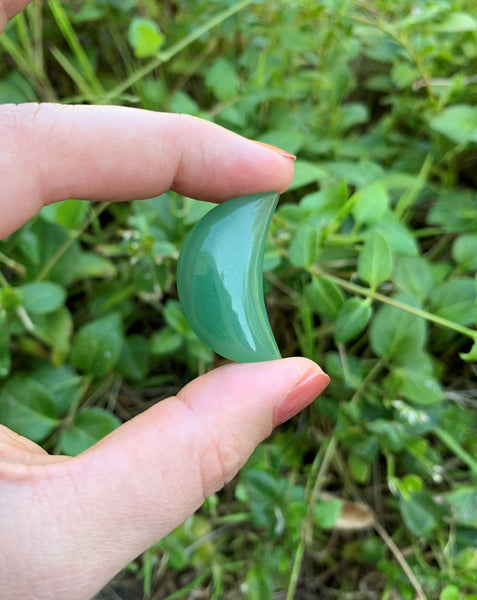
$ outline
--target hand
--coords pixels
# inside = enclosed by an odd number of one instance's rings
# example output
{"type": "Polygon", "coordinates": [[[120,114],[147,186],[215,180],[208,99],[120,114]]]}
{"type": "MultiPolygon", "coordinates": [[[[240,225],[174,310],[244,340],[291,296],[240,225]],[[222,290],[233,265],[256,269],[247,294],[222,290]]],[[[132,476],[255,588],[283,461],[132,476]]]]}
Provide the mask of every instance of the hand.
{"type": "MultiPolygon", "coordinates": [[[[245,462],[255,447],[278,425],[305,407],[327,386],[328,378],[315,363],[301,357],[264,363],[226,365],[191,382],[178,395],[161,402],[124,425],[78,457],[50,456],[35,444],[0,425],[0,597],[15,600],[34,599],[87,600],[131,560],[177,526],[199,507],[205,498],[221,488],[245,462]]],[[[189,117],[115,107],[22,105],[0,107],[0,237],[10,234],[46,204],[71,197],[113,201],[155,196],[170,188],[197,199],[220,201],[229,197],[273,189],[283,190],[289,185],[293,172],[292,162],[285,155],[252,142],[208,122],[189,117]]],[[[0,27],[28,2],[0,0],[0,27]]]]}

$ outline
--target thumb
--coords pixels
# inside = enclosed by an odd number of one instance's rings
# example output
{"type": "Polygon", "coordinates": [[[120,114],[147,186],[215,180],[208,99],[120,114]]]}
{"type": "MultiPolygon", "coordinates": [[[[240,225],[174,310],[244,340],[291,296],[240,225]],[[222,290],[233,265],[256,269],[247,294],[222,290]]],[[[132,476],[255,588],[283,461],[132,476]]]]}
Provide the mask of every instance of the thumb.
{"type": "Polygon", "coordinates": [[[17,14],[31,2],[31,0],[0,0],[0,33],[2,32],[10,19],[17,14]]]}
{"type": "Polygon", "coordinates": [[[95,505],[100,503],[108,513],[113,534],[119,526],[132,528],[138,544],[134,552],[140,552],[179,524],[200,506],[205,498],[218,490],[238,472],[258,444],[270,434],[274,426],[287,419],[310,403],[326,386],[329,379],[315,363],[306,359],[295,358],[254,364],[230,364],[210,372],[189,383],[178,395],[163,401],[127,423],[78,459],[77,472],[81,478],[87,474],[92,486],[90,498],[96,493],[95,505]],[[118,522],[126,511],[130,514],[129,523],[118,522]],[[117,497],[121,498],[121,515],[117,514],[117,497]]]}
{"type": "MultiPolygon", "coordinates": [[[[89,450],[69,462],[63,490],[59,490],[61,477],[49,477],[56,487],[51,493],[62,498],[67,511],[74,511],[73,519],[63,515],[63,528],[56,563],[61,578],[62,561],[68,560],[70,581],[76,580],[71,575],[71,564],[81,565],[81,573],[77,576],[86,584],[81,595],[72,595],[72,599],[93,594],[131,560],[181,523],[198,508],[206,497],[219,489],[236,474],[258,444],[271,433],[273,428],[308,405],[328,384],[329,378],[314,362],[303,358],[292,358],[268,362],[226,365],[202,376],[190,383],[176,396],[160,402],[149,410],[128,422],[89,450]],[[91,587],[87,588],[86,573],[91,579],[91,587]]],[[[42,500],[49,504],[48,493],[42,500]]],[[[60,464],[55,466],[60,470],[65,467],[60,464]]]]}

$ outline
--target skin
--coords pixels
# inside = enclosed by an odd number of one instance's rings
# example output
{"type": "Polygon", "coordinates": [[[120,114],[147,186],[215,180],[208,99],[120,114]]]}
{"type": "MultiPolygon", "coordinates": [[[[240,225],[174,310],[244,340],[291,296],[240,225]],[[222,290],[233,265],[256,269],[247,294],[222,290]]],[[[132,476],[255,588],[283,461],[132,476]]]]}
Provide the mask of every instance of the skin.
{"type": "MultiPolygon", "coordinates": [[[[47,600],[87,600],[131,560],[181,523],[201,505],[204,499],[233,478],[257,445],[278,425],[311,403],[330,381],[316,364],[301,357],[264,363],[226,365],[189,383],[178,395],[161,402],[125,424],[79,457],[49,456],[41,447],[0,425],[0,598],[47,600]]],[[[0,238],[8,236],[47,204],[72,197],[89,200],[124,201],[155,196],[169,189],[194,198],[219,202],[234,196],[275,189],[284,191],[293,177],[292,161],[273,149],[263,147],[213,124],[191,117],[115,107],[40,105],[0,105],[0,238]]],[[[29,2],[0,0],[0,33],[10,19],[29,2]]]]}

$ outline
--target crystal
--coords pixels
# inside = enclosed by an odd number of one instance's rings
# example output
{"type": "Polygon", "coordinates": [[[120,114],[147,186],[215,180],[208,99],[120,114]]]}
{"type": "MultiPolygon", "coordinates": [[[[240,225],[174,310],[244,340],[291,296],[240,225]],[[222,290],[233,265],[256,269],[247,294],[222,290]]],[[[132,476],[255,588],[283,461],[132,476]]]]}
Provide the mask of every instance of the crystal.
{"type": "Polygon", "coordinates": [[[219,355],[236,362],[253,362],[277,359],[281,356],[273,335],[265,307],[263,292],[263,264],[266,241],[271,220],[278,201],[278,192],[268,192],[230,199],[211,210],[198,222],[186,238],[179,258],[177,276],[177,287],[180,304],[191,327],[199,338],[219,355]]]}

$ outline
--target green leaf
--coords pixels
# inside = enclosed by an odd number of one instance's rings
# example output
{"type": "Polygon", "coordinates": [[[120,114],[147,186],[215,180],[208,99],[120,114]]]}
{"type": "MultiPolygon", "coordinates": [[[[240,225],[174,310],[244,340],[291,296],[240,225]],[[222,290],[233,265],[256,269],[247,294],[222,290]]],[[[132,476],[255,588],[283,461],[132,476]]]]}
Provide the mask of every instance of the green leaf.
{"type": "Polygon", "coordinates": [[[21,305],[21,293],[19,288],[14,288],[9,286],[0,288],[0,309],[11,312],[17,310],[21,305]]]}
{"type": "Polygon", "coordinates": [[[456,523],[462,526],[473,528],[477,530],[477,486],[472,486],[468,485],[456,489],[450,492],[445,494],[445,498],[451,505],[454,521],[456,523]]]}
{"type": "Polygon", "coordinates": [[[358,274],[360,278],[368,283],[373,291],[381,283],[387,280],[391,275],[393,264],[391,248],[383,235],[378,231],[374,230],[367,238],[361,250],[358,260],[358,274]]]}
{"type": "Polygon", "coordinates": [[[290,261],[295,267],[310,268],[316,260],[318,253],[321,236],[321,232],[316,228],[309,225],[304,225],[299,227],[294,236],[290,245],[289,254],[290,261]]]}
{"type": "Polygon", "coordinates": [[[430,406],[441,402],[446,398],[441,387],[436,379],[422,371],[416,365],[416,371],[409,368],[396,370],[394,375],[401,376],[402,380],[399,393],[408,400],[417,405],[424,406],[430,406]]]}
{"type": "Polygon", "coordinates": [[[399,493],[407,498],[412,494],[417,492],[423,489],[424,482],[420,476],[410,473],[403,476],[399,481],[397,486],[399,493]]]}
{"type": "Polygon", "coordinates": [[[149,342],[144,336],[135,334],[127,337],[122,344],[121,352],[116,367],[117,371],[127,379],[136,380],[144,379],[148,371],[149,365],[149,342]]]}
{"type": "MultiPolygon", "coordinates": [[[[370,342],[373,350],[377,356],[397,359],[398,362],[405,361],[408,355],[413,355],[416,351],[423,350],[426,339],[426,324],[424,320],[405,311],[391,306],[382,306],[377,312],[371,324],[370,331],[370,342]]],[[[411,306],[415,306],[415,300],[409,295],[399,294],[394,299],[411,306]]]]}
{"type": "Polygon", "coordinates": [[[190,368],[196,373],[196,367],[195,363],[196,361],[204,363],[205,367],[211,365],[214,355],[213,351],[192,332],[186,337],[186,349],[187,353],[193,360],[192,365],[188,363],[190,368]]]}
{"type": "Polygon", "coordinates": [[[314,521],[318,527],[325,529],[332,529],[339,517],[343,506],[343,501],[339,499],[331,499],[329,500],[324,500],[318,501],[314,507],[313,512],[314,521]]]}
{"type": "Polygon", "coordinates": [[[308,224],[313,225],[318,228],[322,229],[325,225],[334,221],[337,217],[348,198],[348,189],[345,181],[342,180],[333,185],[324,187],[318,191],[305,195],[300,201],[300,207],[306,214],[308,224]]]}
{"type": "Polygon", "coordinates": [[[466,362],[477,362],[477,339],[473,344],[469,352],[465,353],[460,353],[460,358],[466,362]]]}
{"type": "Polygon", "coordinates": [[[367,424],[367,429],[378,437],[382,449],[387,453],[396,453],[401,451],[404,447],[404,442],[405,438],[404,429],[401,423],[384,419],[377,418],[371,421],[367,424]]]}
{"type": "Polygon", "coordinates": [[[275,246],[271,245],[265,249],[263,265],[263,272],[269,272],[273,271],[279,267],[282,262],[282,258],[279,249],[275,246]]]}
{"type": "Polygon", "coordinates": [[[306,286],[304,291],[305,297],[311,309],[320,316],[323,320],[335,320],[341,307],[344,302],[344,295],[340,288],[332,282],[326,279],[318,277],[314,277],[310,283],[306,286]]]}
{"type": "Polygon", "coordinates": [[[182,90],[176,90],[172,95],[169,105],[169,111],[175,113],[180,114],[199,115],[200,111],[200,107],[194,99],[182,90]]]}
{"type": "Polygon", "coordinates": [[[25,258],[27,263],[31,263],[35,265],[39,264],[40,260],[40,241],[37,235],[28,228],[24,228],[19,230],[19,242],[18,246],[22,256],[25,258]]]}
{"type": "Polygon", "coordinates": [[[341,161],[332,161],[321,164],[326,170],[331,174],[338,179],[343,180],[349,184],[359,188],[361,188],[375,180],[383,175],[383,168],[375,162],[366,160],[358,161],[360,162],[343,160],[341,161]]]}
{"type": "Polygon", "coordinates": [[[77,200],[65,200],[67,201],[53,203],[43,207],[40,212],[41,217],[47,221],[61,225],[70,230],[77,230],[91,209],[91,203],[87,201],[77,200]]]}
{"type": "Polygon", "coordinates": [[[392,211],[385,214],[385,220],[374,225],[372,230],[377,230],[387,241],[391,249],[393,256],[400,255],[405,255],[414,256],[418,254],[418,249],[416,241],[411,232],[403,223],[396,219],[392,211]]]}
{"type": "Polygon", "coordinates": [[[305,135],[302,133],[288,129],[283,130],[279,129],[269,131],[265,134],[259,137],[258,141],[266,143],[279,148],[282,148],[291,153],[296,154],[302,147],[305,141],[305,135]]]}
{"type": "Polygon", "coordinates": [[[422,305],[430,293],[434,283],[434,278],[430,267],[427,261],[423,258],[419,256],[399,256],[396,262],[394,270],[394,280],[398,288],[402,291],[410,294],[422,305]]]}
{"type": "MultiPolygon", "coordinates": [[[[439,600],[461,600],[462,597],[457,586],[453,585],[446,585],[442,591],[439,597],[439,600]]],[[[466,598],[468,599],[468,595],[466,598]]]]}
{"type": "Polygon", "coordinates": [[[477,269],[477,235],[473,234],[461,235],[457,237],[452,246],[452,256],[455,262],[459,265],[462,270],[475,272],[477,269]]]}
{"type": "Polygon", "coordinates": [[[25,377],[16,376],[11,379],[0,388],[0,422],[14,431],[36,442],[41,441],[54,430],[59,423],[57,408],[51,392],[41,384],[32,379],[25,377]]]}
{"type": "Polygon", "coordinates": [[[172,329],[181,334],[185,335],[190,333],[191,329],[179,303],[177,300],[169,300],[166,305],[164,311],[164,318],[166,322],[172,329]]]}
{"type": "Polygon", "coordinates": [[[45,314],[31,314],[32,320],[36,328],[37,335],[54,349],[53,357],[53,361],[56,366],[63,363],[70,349],[70,340],[73,328],[73,320],[70,312],[66,307],[62,307],[51,313],[45,314]]]}
{"type": "Polygon", "coordinates": [[[245,471],[244,472],[243,477],[248,488],[250,496],[255,498],[257,500],[266,500],[270,502],[274,502],[281,498],[283,492],[283,488],[288,486],[288,481],[277,481],[277,477],[268,472],[257,469],[250,469],[245,471]]]}
{"type": "Polygon", "coordinates": [[[47,281],[28,283],[20,287],[22,295],[22,305],[28,313],[45,314],[52,313],[62,306],[66,297],[66,292],[64,288],[57,284],[47,281]]]}
{"type": "Polygon", "coordinates": [[[430,119],[430,127],[449,138],[456,143],[477,142],[477,107],[464,104],[455,104],[455,105],[445,108],[437,115],[430,119]]]}
{"type": "Polygon", "coordinates": [[[226,58],[219,58],[207,72],[205,79],[206,84],[219,101],[225,102],[233,100],[238,94],[240,81],[234,68],[226,58]]]}
{"type": "Polygon", "coordinates": [[[82,377],[77,374],[72,368],[66,365],[55,367],[49,363],[45,363],[33,371],[33,378],[51,392],[59,415],[64,415],[69,408],[79,400],[82,389],[82,377]]]}
{"type": "Polygon", "coordinates": [[[399,88],[406,88],[411,86],[415,81],[419,79],[420,74],[418,69],[413,65],[406,62],[400,62],[394,64],[391,71],[391,78],[394,84],[399,88]]]}
{"type": "Polygon", "coordinates": [[[430,534],[440,526],[446,513],[446,509],[435,502],[432,494],[427,490],[422,490],[409,495],[408,498],[400,497],[400,510],[406,525],[413,534],[419,537],[428,538],[430,534]]]}
{"type": "Polygon", "coordinates": [[[289,188],[289,190],[297,189],[305,186],[311,183],[317,183],[327,176],[327,172],[320,167],[312,163],[298,159],[295,163],[295,168],[293,181],[289,188]]]}
{"type": "Polygon", "coordinates": [[[0,104],[13,103],[17,104],[37,101],[38,98],[35,93],[28,79],[19,73],[19,70],[14,70],[10,73],[4,75],[0,81],[0,104]]]}
{"type": "Polygon", "coordinates": [[[170,242],[166,240],[160,240],[155,242],[153,246],[153,250],[154,256],[158,259],[164,257],[177,255],[177,249],[175,245],[170,242]]]}
{"type": "Polygon", "coordinates": [[[108,259],[92,252],[81,252],[78,258],[75,272],[75,276],[77,280],[95,278],[107,279],[115,277],[117,272],[115,265],[108,259]]]}
{"type": "Polygon", "coordinates": [[[11,358],[9,344],[10,346],[10,332],[6,316],[4,312],[0,310],[0,378],[4,378],[10,373],[11,363],[11,358]]]}
{"type": "Polygon", "coordinates": [[[80,252],[77,240],[72,241],[68,230],[62,226],[41,219],[37,219],[30,228],[29,233],[34,236],[34,240],[30,244],[32,253],[25,257],[25,265],[28,271],[28,279],[33,280],[42,273],[43,278],[61,285],[65,286],[75,278],[75,269],[80,252]],[[49,270],[45,272],[45,266],[49,266],[49,270]]]}
{"type": "Polygon", "coordinates": [[[352,354],[348,354],[345,359],[337,352],[327,352],[325,355],[325,363],[326,371],[332,379],[336,378],[342,380],[349,387],[356,389],[360,386],[364,378],[362,366],[362,363],[358,357],[352,354]]]}
{"type": "Polygon", "coordinates": [[[477,309],[477,294],[476,283],[474,279],[461,277],[449,280],[439,285],[434,287],[433,292],[429,300],[430,307],[432,312],[439,316],[450,320],[462,325],[472,325],[476,323],[477,309]]]}
{"type": "Polygon", "coordinates": [[[455,189],[441,193],[436,201],[431,208],[428,215],[428,223],[440,225],[447,229],[455,229],[461,231],[472,230],[475,225],[477,218],[477,195],[473,190],[465,189],[464,190],[453,188],[455,189]]]}
{"type": "Polygon", "coordinates": [[[364,331],[372,315],[372,309],[368,302],[357,297],[353,297],[346,300],[342,305],[338,313],[335,325],[334,338],[336,344],[344,344],[352,340],[364,331]]]}
{"type": "Polygon", "coordinates": [[[154,333],[150,339],[150,349],[152,354],[158,356],[167,356],[171,355],[181,348],[183,341],[183,336],[178,333],[169,327],[164,327],[164,328],[154,333]]]}
{"type": "Polygon", "coordinates": [[[103,409],[96,407],[89,407],[79,411],[76,415],[72,424],[62,435],[60,439],[60,445],[62,452],[71,456],[75,456],[87,449],[117,428],[121,423],[117,417],[111,413],[103,409]]]}
{"type": "Polygon", "coordinates": [[[121,319],[119,313],[112,313],[103,317],[94,320],[81,327],[75,337],[73,342],[72,353],[72,360],[74,365],[83,372],[99,377],[103,376],[113,368],[119,358],[123,339],[121,329],[121,319]]]}
{"type": "Polygon", "coordinates": [[[348,457],[348,465],[352,476],[354,480],[361,484],[365,484],[370,479],[371,473],[372,462],[364,458],[359,455],[354,453],[350,453],[348,457]]]}
{"type": "Polygon", "coordinates": [[[273,595],[273,591],[274,587],[271,575],[263,565],[257,562],[249,569],[245,577],[245,583],[244,587],[246,591],[247,597],[246,595],[247,600],[271,598],[273,595]]]}
{"type": "Polygon", "coordinates": [[[130,23],[128,31],[128,39],[132,47],[137,58],[145,58],[157,55],[158,51],[165,41],[165,37],[156,22],[146,18],[136,17],[130,23]]]}
{"type": "Polygon", "coordinates": [[[369,111],[367,105],[357,102],[351,102],[346,104],[342,104],[340,107],[340,129],[343,131],[359,124],[366,123],[369,119],[369,111]]]}
{"type": "Polygon", "coordinates": [[[372,182],[359,190],[356,194],[356,201],[351,212],[356,222],[360,225],[374,223],[378,222],[389,209],[389,196],[387,191],[383,184],[379,182],[372,182]]]}
{"type": "Polygon", "coordinates": [[[477,20],[469,14],[464,12],[455,11],[450,13],[448,17],[442,22],[438,24],[434,27],[435,31],[449,33],[459,33],[477,30],[477,20]]]}

